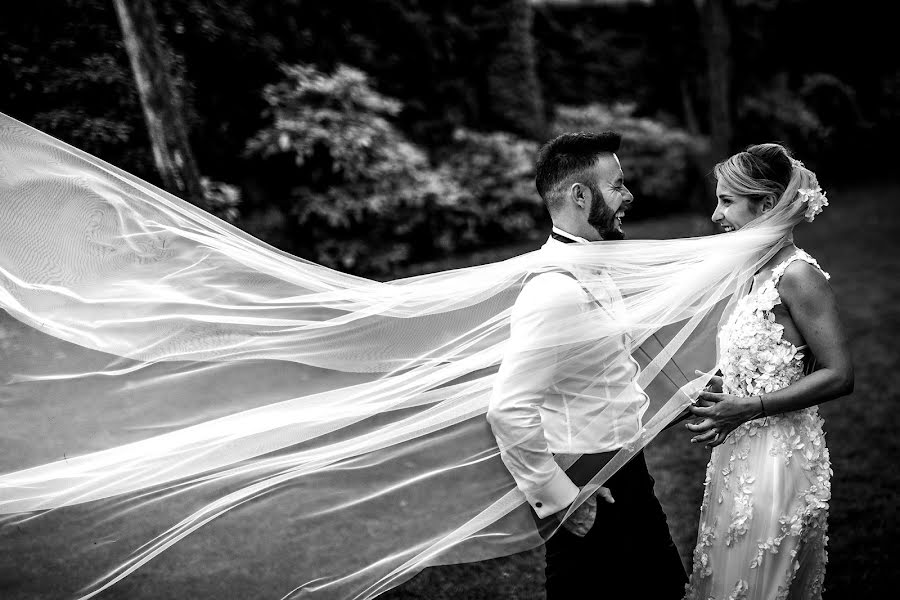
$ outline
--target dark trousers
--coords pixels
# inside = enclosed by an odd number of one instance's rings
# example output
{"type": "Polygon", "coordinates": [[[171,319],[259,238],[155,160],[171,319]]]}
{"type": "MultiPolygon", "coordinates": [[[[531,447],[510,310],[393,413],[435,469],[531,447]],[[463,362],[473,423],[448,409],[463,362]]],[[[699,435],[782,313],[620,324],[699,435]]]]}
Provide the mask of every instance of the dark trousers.
{"type": "MultiPolygon", "coordinates": [[[[665,515],[653,491],[654,481],[648,471],[642,451],[606,482],[616,502],[608,505],[601,497],[597,499],[597,517],[591,530],[582,538],[561,527],[546,543],[546,588],[548,600],[599,599],[616,599],[681,600],[688,579],[669,531],[665,515]]],[[[585,455],[566,472],[576,484],[583,485],[613,453],[605,455],[585,455]]]]}

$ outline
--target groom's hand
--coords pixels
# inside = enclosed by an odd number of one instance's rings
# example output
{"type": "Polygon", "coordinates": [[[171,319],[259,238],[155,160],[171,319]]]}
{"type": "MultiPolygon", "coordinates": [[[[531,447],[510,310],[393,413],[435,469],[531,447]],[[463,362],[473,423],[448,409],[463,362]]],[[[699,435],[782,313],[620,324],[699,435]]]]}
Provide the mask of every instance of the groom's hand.
{"type": "Polygon", "coordinates": [[[758,396],[746,397],[738,397],[730,394],[707,392],[700,392],[698,403],[689,407],[692,414],[701,419],[694,423],[689,423],[685,426],[693,432],[700,434],[691,439],[691,443],[706,443],[709,448],[721,445],[732,431],[744,423],[760,416],[760,401],[758,396]]]}
{"type": "MultiPolygon", "coordinates": [[[[562,522],[562,526],[569,531],[579,537],[584,537],[592,527],[595,521],[597,512],[597,498],[599,497],[608,503],[614,503],[615,501],[609,489],[605,487],[600,487],[597,492],[582,503],[572,514],[569,518],[562,522]]],[[[565,509],[557,514],[561,520],[564,516],[568,509],[565,509]]]]}
{"type": "MultiPolygon", "coordinates": [[[[570,532],[579,537],[584,537],[592,527],[596,518],[597,506],[596,496],[592,496],[587,499],[573,512],[569,518],[563,521],[562,526],[570,532]]],[[[568,509],[558,512],[560,518],[563,518],[568,509]]]]}

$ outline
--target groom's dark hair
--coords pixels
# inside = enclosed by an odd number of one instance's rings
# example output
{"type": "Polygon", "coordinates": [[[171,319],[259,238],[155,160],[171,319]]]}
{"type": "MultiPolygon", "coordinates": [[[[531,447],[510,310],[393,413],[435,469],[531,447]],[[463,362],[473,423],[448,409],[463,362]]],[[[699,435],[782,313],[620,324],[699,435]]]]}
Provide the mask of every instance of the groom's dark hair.
{"type": "Polygon", "coordinates": [[[617,152],[621,142],[621,134],[611,131],[603,132],[586,132],[566,133],[556,137],[544,144],[539,151],[535,169],[535,183],[538,192],[549,210],[554,203],[552,191],[561,183],[569,178],[577,176],[594,165],[600,154],[617,152]]]}

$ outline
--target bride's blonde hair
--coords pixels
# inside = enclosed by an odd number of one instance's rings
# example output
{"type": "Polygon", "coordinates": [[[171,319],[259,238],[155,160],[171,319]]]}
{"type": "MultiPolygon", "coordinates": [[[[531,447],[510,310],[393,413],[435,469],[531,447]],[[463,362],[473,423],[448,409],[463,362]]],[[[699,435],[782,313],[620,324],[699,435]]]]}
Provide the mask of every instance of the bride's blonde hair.
{"type": "Polygon", "coordinates": [[[791,155],[790,151],[780,144],[774,143],[751,145],[746,149],[717,164],[713,169],[717,180],[724,182],[735,194],[747,197],[753,202],[759,203],[772,196],[775,210],[755,220],[760,224],[768,222],[784,222],[792,227],[802,219],[811,222],[829,203],[825,193],[819,185],[816,175],[791,155]]]}
{"type": "Polygon", "coordinates": [[[779,143],[765,143],[750,146],[740,152],[717,164],[714,168],[715,177],[728,185],[735,194],[748,197],[752,202],[760,202],[772,195],[776,202],[780,199],[791,181],[793,170],[793,158],[788,150],[779,143]]]}

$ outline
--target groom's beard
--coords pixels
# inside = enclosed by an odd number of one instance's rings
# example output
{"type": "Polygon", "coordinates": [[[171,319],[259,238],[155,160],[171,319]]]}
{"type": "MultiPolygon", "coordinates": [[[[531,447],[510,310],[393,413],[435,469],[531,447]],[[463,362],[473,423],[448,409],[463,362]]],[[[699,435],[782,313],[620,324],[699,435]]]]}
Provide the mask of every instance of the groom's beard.
{"type": "Polygon", "coordinates": [[[592,185],[588,185],[594,198],[588,218],[588,222],[600,235],[603,240],[621,240],[625,238],[625,232],[617,226],[616,211],[612,210],[607,204],[600,190],[592,185]]]}

